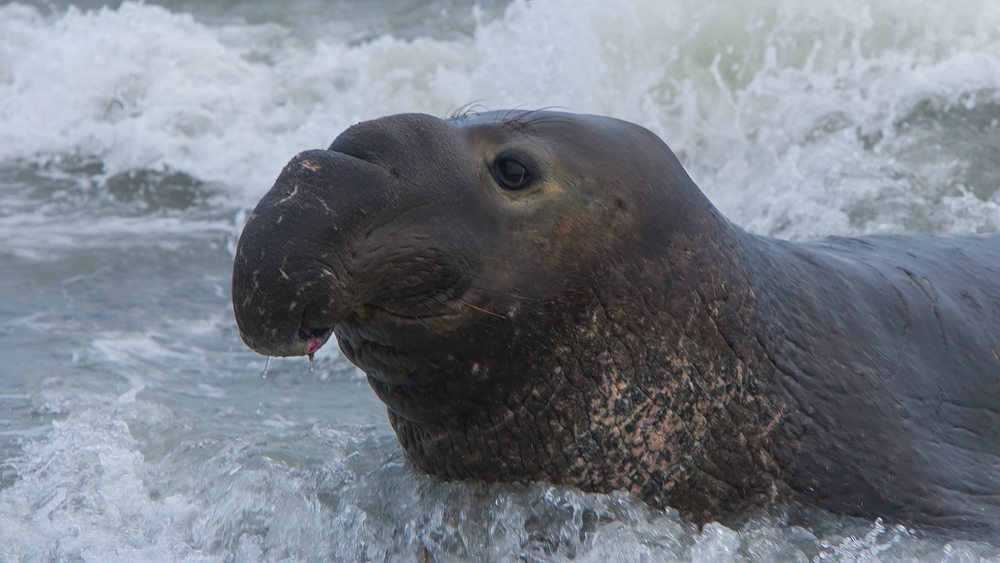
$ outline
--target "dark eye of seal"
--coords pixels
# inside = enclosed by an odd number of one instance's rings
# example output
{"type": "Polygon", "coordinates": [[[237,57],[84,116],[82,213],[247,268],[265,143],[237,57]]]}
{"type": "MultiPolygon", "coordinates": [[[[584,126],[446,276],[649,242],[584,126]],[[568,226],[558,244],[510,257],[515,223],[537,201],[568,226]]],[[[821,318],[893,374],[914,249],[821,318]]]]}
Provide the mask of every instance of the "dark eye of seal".
{"type": "Polygon", "coordinates": [[[503,188],[510,190],[520,190],[527,186],[531,179],[531,176],[525,166],[512,157],[503,155],[495,161],[493,168],[496,178],[503,188]]]}

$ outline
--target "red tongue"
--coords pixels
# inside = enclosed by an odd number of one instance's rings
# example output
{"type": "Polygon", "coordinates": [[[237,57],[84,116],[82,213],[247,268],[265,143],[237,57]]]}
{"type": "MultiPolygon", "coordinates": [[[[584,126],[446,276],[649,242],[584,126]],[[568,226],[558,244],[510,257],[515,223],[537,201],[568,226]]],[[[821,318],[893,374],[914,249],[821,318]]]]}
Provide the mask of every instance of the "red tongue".
{"type": "Polygon", "coordinates": [[[319,339],[312,335],[312,330],[308,327],[303,325],[299,328],[301,332],[308,336],[306,343],[307,347],[306,355],[308,355],[311,361],[314,353],[322,345],[319,339]]]}

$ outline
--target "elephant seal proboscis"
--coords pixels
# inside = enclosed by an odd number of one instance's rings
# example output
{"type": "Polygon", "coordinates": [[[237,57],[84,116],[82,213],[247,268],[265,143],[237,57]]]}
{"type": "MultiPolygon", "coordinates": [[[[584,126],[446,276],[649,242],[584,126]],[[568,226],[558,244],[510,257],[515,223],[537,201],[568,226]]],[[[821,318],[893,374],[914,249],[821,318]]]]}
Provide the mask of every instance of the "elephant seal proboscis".
{"type": "Polygon", "coordinates": [[[601,492],[624,490],[656,507],[671,506],[698,523],[750,505],[789,501],[816,505],[832,512],[937,527],[1000,531],[1000,236],[879,236],[794,243],[748,234],[724,218],[694,184],[666,144],[645,128],[611,118],[551,112],[494,112],[447,119],[408,113],[361,123],[342,133],[327,150],[303,151],[288,164],[247,221],[239,242],[233,273],[233,302],[242,339],[258,353],[275,356],[310,355],[334,333],[345,356],[364,371],[387,412],[408,461],[439,478],[512,482],[546,481],[601,492]]]}

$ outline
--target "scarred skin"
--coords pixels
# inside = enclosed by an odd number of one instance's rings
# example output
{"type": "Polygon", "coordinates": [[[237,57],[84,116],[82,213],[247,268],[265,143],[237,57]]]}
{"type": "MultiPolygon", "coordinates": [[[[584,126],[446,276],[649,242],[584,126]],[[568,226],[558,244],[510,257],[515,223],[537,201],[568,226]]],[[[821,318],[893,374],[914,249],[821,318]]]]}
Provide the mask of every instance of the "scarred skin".
{"type": "Polygon", "coordinates": [[[599,492],[625,490],[656,507],[672,506],[699,523],[748,506],[796,500],[841,514],[989,533],[1000,528],[1000,235],[969,237],[887,236],[796,244],[748,234],[727,221],[702,194],[664,143],[644,128],[609,118],[548,112],[495,112],[448,119],[405,113],[348,128],[327,150],[304,151],[290,162],[250,217],[239,242],[233,273],[234,307],[242,338],[261,355],[308,355],[334,333],[345,356],[367,373],[410,463],[439,478],[511,482],[547,481],[599,492]],[[524,185],[507,186],[501,163],[514,160],[526,173],[524,185]]]}

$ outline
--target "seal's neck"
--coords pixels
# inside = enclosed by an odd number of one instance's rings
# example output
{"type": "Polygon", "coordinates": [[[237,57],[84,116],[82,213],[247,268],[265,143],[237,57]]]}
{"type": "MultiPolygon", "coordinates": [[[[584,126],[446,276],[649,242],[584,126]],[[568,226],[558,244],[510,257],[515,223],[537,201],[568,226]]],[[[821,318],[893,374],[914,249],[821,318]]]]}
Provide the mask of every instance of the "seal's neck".
{"type": "Polygon", "coordinates": [[[418,424],[389,413],[408,458],[427,472],[449,478],[475,478],[490,481],[544,481],[573,485],[587,491],[626,490],[656,507],[674,506],[684,515],[699,522],[740,507],[751,496],[773,497],[781,492],[768,456],[768,434],[779,413],[763,396],[759,382],[771,369],[754,333],[755,296],[742,265],[742,252],[751,251],[755,241],[717,215],[706,228],[672,239],[658,248],[652,243],[631,262],[614,264],[559,296],[528,308],[505,330],[492,335],[494,356],[470,365],[470,376],[483,383],[468,416],[418,424]]]}
{"type": "Polygon", "coordinates": [[[698,522],[736,509],[751,500],[772,500],[786,492],[769,452],[769,436],[781,415],[781,405],[770,400],[763,390],[775,371],[759,339],[756,296],[744,263],[762,251],[759,240],[734,226],[716,213],[707,226],[691,235],[674,238],[658,261],[641,261],[622,271],[621,283],[605,284],[594,290],[598,306],[591,308],[592,324],[579,334],[575,349],[596,351],[589,377],[598,379],[599,398],[589,403],[590,431],[603,441],[606,482],[596,489],[624,488],[655,506],[671,506],[698,522]]]}

